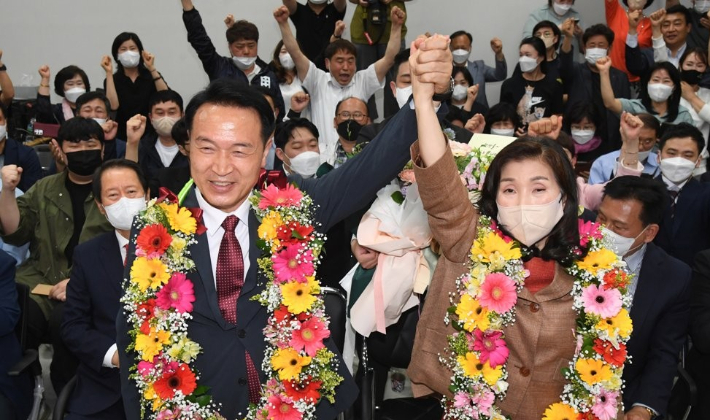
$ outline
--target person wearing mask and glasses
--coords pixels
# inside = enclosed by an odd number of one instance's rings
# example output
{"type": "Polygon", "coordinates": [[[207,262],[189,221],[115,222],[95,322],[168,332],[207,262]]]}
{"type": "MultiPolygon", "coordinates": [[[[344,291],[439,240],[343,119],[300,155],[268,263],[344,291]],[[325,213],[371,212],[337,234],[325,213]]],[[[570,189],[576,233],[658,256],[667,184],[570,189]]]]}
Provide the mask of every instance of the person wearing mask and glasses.
{"type": "Polygon", "coordinates": [[[562,34],[559,27],[555,24],[549,21],[541,21],[533,28],[533,36],[542,39],[545,44],[547,53],[546,57],[548,74],[554,79],[563,83],[559,73],[560,61],[558,52],[562,37],[562,34]]]}
{"type": "Polygon", "coordinates": [[[573,45],[576,51],[580,51],[581,39],[583,26],[580,13],[574,9],[575,0],[547,0],[547,4],[540,8],[536,9],[530,13],[525,24],[522,35],[524,37],[529,37],[534,35],[534,28],[536,24],[542,21],[549,21],[559,26],[561,26],[567,19],[572,18],[579,24],[575,28],[573,45]]]}

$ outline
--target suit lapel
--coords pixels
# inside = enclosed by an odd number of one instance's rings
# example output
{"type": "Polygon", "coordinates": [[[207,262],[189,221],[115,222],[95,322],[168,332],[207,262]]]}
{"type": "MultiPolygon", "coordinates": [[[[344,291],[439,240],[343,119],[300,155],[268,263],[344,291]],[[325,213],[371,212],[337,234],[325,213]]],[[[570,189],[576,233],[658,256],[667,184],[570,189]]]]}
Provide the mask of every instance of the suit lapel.
{"type": "Polygon", "coordinates": [[[122,275],[124,271],[123,261],[121,259],[121,254],[118,241],[114,230],[106,234],[106,236],[101,245],[102,250],[100,255],[104,256],[106,260],[104,264],[101,264],[105,273],[105,278],[109,280],[112,288],[120,294],[122,294],[122,275]]]}
{"type": "Polygon", "coordinates": [[[648,310],[654,303],[658,289],[653,285],[655,278],[654,273],[658,272],[657,267],[661,262],[657,255],[658,253],[655,245],[649,243],[645,254],[643,258],[636,289],[633,299],[633,303],[630,315],[632,319],[634,330],[640,330],[645,320],[648,310]]]}
{"type": "Polygon", "coordinates": [[[675,209],[675,216],[673,222],[673,238],[679,233],[678,230],[685,215],[689,214],[694,202],[700,195],[700,183],[694,179],[692,177],[682,189],[678,197],[675,209]]]}
{"type": "Polygon", "coordinates": [[[262,252],[260,248],[256,245],[258,237],[257,231],[260,224],[253,210],[250,210],[249,217],[249,236],[250,240],[249,249],[249,254],[250,266],[245,278],[245,283],[241,293],[238,305],[238,324],[241,326],[248,324],[261,309],[263,308],[259,302],[252,301],[250,298],[263,290],[266,281],[260,273],[257,260],[261,257],[262,252]]]}

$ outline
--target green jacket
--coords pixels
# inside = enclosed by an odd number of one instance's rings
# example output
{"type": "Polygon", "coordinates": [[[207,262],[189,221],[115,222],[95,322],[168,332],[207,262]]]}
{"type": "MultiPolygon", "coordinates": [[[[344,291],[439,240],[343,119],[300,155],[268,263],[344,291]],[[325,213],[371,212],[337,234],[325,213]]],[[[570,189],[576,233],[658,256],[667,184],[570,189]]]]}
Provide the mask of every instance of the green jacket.
{"type": "MultiPolygon", "coordinates": [[[[65,185],[67,173],[65,172],[41,179],[23,195],[17,199],[20,216],[20,222],[17,231],[9,235],[3,234],[2,238],[7,244],[20,245],[30,242],[30,257],[16,270],[16,281],[27,285],[32,289],[39,284],[55,284],[69,277],[70,265],[65,255],[65,250],[73,233],[73,215],[71,199],[65,185]]],[[[105,217],[99,211],[94,201],[93,194],[89,194],[84,204],[86,220],[78,243],[84,242],[113,229],[105,217]]],[[[46,296],[30,295],[40,306],[48,319],[53,305],[46,296]]]]}
{"type": "MultiPolygon", "coordinates": [[[[374,25],[369,22],[371,17],[368,14],[368,9],[358,5],[356,8],[351,21],[350,31],[351,35],[351,41],[355,44],[359,44],[368,45],[368,41],[364,34],[365,30],[365,24],[364,20],[368,20],[367,26],[368,32],[374,43],[381,44],[386,44],[389,42],[391,27],[390,13],[393,7],[397,6],[401,9],[406,12],[406,7],[404,1],[398,0],[394,0],[387,5],[386,22],[384,25],[374,25]]],[[[406,19],[401,31],[402,40],[405,40],[407,30],[406,19]]]]}

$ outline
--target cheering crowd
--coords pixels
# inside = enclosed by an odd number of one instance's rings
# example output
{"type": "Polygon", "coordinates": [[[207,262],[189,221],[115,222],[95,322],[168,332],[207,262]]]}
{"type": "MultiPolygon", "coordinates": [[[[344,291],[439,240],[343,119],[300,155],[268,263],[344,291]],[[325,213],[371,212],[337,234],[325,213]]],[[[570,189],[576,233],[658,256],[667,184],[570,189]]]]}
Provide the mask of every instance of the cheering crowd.
{"type": "MultiPolygon", "coordinates": [[[[472,418],[643,420],[666,417],[677,408],[674,389],[680,361],[702,396],[710,392],[710,180],[707,165],[710,130],[710,1],[667,0],[653,14],[644,11],[664,0],[597,0],[606,10],[606,22],[590,23],[574,9],[575,0],[548,0],[529,15],[510,71],[500,38],[489,40],[493,61],[471,55],[480,35],[468,27],[446,35],[407,35],[406,0],[285,0],[272,12],[282,39],[260,59],[259,28],[244,14],[224,18],[227,51],[208,34],[193,0],[181,0],[187,42],[201,62],[211,84],[187,102],[169,84],[136,33],[120,33],[100,63],[106,75],[101,87],[93,90],[84,70],[71,64],[54,73],[43,64],[34,108],[36,124],[59,129],[50,142],[51,164],[42,166],[34,149],[17,138],[12,122],[14,88],[0,51],[0,244],[0,419],[27,419],[32,409],[34,378],[26,372],[8,375],[27,349],[52,344],[51,385],[58,396],[69,385],[67,419],[198,418],[182,405],[200,382],[223,418],[245,418],[264,390],[277,388],[287,397],[271,400],[256,418],[291,419],[361,417],[362,374],[339,356],[349,351],[330,338],[350,324],[357,333],[355,352],[374,366],[374,405],[381,405],[390,367],[406,368],[413,395],[437,405],[432,418],[472,418]],[[348,319],[317,334],[337,357],[332,374],[341,377],[331,399],[317,392],[331,378],[300,374],[276,387],[266,372],[279,363],[263,341],[271,312],[258,301],[265,279],[260,247],[268,232],[249,204],[256,191],[294,185],[314,200],[316,230],[328,236],[315,275],[321,285],[346,292],[348,319]],[[145,257],[135,220],[155,197],[160,202],[176,196],[199,222],[195,239],[184,244],[193,260],[187,330],[191,341],[175,341],[148,318],[163,310],[159,299],[140,308],[145,325],[134,331],[124,297],[129,277],[162,275],[154,268],[135,269],[145,257]],[[483,305],[489,273],[477,272],[475,247],[485,230],[517,245],[501,254],[525,275],[511,303],[515,320],[487,329],[496,318],[484,311],[503,308],[504,285],[483,305]],[[594,269],[625,267],[630,280],[618,289],[601,286],[593,298],[576,298],[575,261],[588,261],[595,251],[578,245],[590,231],[580,219],[600,225],[610,257],[593,261],[594,269]],[[442,356],[460,334],[449,321],[456,294],[481,298],[481,306],[454,310],[471,337],[465,357],[452,367],[442,356]],[[503,146],[479,179],[473,162],[459,163],[480,137],[503,146]],[[611,327],[592,342],[582,341],[577,316],[582,303],[611,327]],[[588,405],[559,398],[578,378],[596,387],[588,405]],[[167,379],[141,388],[156,365],[167,379]],[[450,382],[461,372],[489,387],[450,382]],[[349,40],[344,39],[346,7],[354,7],[349,40]],[[486,84],[502,82],[499,99],[486,95],[486,84]],[[463,292],[458,288],[466,275],[482,280],[463,292]],[[579,363],[591,359],[610,363],[599,370],[579,363]],[[184,361],[180,368],[161,359],[163,353],[184,361]],[[394,363],[393,352],[404,352],[405,366],[394,363]],[[17,303],[22,290],[32,292],[22,308],[17,303]],[[380,116],[375,92],[384,90],[380,116]],[[593,348],[598,358],[578,359],[593,348]],[[613,298],[619,301],[613,316],[608,315],[613,298]],[[136,359],[149,348],[155,357],[136,359]],[[493,362],[499,350],[506,364],[493,362]],[[184,374],[189,364],[199,375],[184,374]],[[62,99],[52,104],[51,91],[62,99]],[[613,379],[617,367],[624,375],[613,379]]],[[[706,419],[710,402],[700,397],[689,418],[706,419]]],[[[294,316],[290,321],[311,334],[309,321],[294,316]]],[[[173,300],[186,290],[175,286],[173,300]]],[[[292,358],[294,367],[307,357],[292,358]]]]}

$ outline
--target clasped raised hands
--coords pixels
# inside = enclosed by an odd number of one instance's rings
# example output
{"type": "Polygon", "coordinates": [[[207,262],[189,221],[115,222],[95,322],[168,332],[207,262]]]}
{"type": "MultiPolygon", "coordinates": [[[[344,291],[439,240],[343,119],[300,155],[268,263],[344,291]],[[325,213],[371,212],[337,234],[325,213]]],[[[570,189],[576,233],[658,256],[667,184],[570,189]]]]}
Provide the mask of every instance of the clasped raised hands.
{"type": "Polygon", "coordinates": [[[450,88],[451,74],[453,67],[453,60],[449,45],[450,41],[448,36],[436,35],[430,37],[420,36],[411,44],[411,52],[409,60],[413,91],[415,97],[415,101],[430,101],[434,94],[447,92],[450,88]]]}

